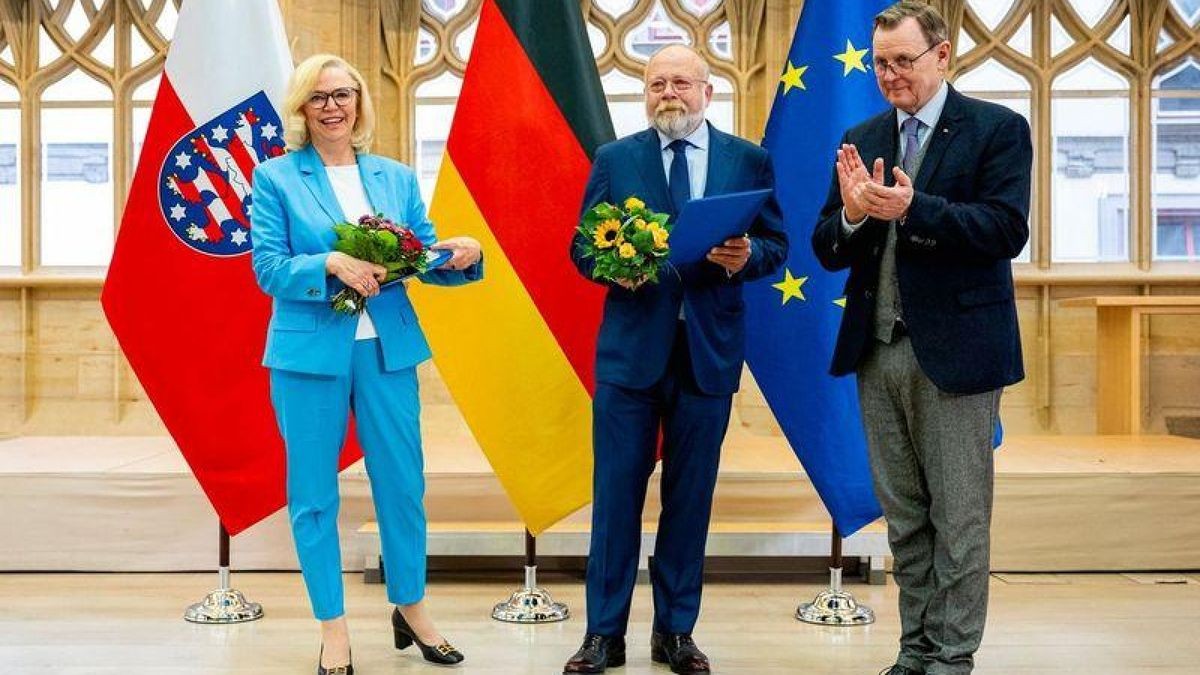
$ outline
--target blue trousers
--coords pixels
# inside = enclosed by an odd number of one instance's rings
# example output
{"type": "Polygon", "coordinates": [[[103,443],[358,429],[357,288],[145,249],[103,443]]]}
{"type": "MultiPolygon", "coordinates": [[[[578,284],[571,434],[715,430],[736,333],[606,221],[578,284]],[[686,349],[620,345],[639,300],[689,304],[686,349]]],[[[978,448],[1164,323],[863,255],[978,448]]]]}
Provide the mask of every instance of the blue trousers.
{"type": "Polygon", "coordinates": [[[341,555],[337,527],[339,504],[337,462],[346,434],[350,411],[355,413],[357,436],[364,454],[380,531],[388,599],[394,604],[410,604],[423,599],[426,576],[426,520],[423,506],[424,482],[419,420],[418,380],[414,367],[386,373],[377,339],[356,341],[349,377],[320,376],[273,369],[271,373],[271,395],[278,423],[286,446],[288,509],[298,558],[315,617],[323,622],[344,615],[341,555]]]}
{"type": "Polygon", "coordinates": [[[661,487],[661,509],[651,570],[654,607],[654,630],[664,633],[691,633],[699,614],[705,547],[721,448],[729,420],[731,395],[705,395],[695,384],[683,326],[679,327],[667,371],[658,383],[647,389],[633,389],[598,382],[594,398],[594,480],[592,530],[586,582],[588,632],[612,637],[625,635],[638,566],[642,516],[649,478],[654,469],[658,437],[661,427],[663,444],[661,487]]]}

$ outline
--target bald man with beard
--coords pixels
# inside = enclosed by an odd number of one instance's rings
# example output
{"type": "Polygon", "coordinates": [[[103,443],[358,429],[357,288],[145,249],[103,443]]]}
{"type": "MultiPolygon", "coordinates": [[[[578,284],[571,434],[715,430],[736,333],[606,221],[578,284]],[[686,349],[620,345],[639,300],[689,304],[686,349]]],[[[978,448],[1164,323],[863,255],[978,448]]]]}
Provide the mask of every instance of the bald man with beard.
{"type": "MultiPolygon", "coordinates": [[[[705,259],[663,270],[658,283],[611,283],[592,279],[593,260],[581,255],[582,235],[577,235],[571,246],[572,260],[584,277],[606,286],[607,292],[597,344],[596,387],[593,400],[594,492],[592,528],[587,577],[587,632],[582,645],[564,666],[564,673],[600,673],[626,662],[625,634],[638,567],[642,513],[650,475],[655,469],[660,429],[662,442],[661,510],[650,574],[655,607],[650,657],[680,674],[710,673],[709,661],[690,636],[699,614],[705,546],[721,448],[744,361],[744,320],[743,283],[773,273],[786,259],[788,244],[777,203],[772,196],[746,233],[712,248],[705,259]]],[[[600,202],[621,203],[635,195],[652,210],[667,213],[673,221],[690,198],[774,187],[773,167],[765,149],[717,130],[704,117],[713,94],[708,65],[696,51],[676,44],[659,51],[648,63],[644,74],[646,112],[650,128],[598,148],[583,202],[583,214],[600,202]]]]}

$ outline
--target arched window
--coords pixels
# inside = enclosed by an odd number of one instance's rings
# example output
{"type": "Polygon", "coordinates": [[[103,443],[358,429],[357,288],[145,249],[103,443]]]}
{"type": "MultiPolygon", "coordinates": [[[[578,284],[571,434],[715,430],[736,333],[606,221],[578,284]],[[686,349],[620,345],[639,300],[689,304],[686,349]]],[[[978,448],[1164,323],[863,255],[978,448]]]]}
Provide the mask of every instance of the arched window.
{"type": "Polygon", "coordinates": [[[1053,174],[1052,184],[1053,260],[1057,262],[1121,262],[1130,260],[1130,86],[1127,79],[1093,58],[1089,58],[1055,78],[1052,86],[1053,174]]]}
{"type": "Polygon", "coordinates": [[[22,232],[21,223],[21,176],[20,165],[21,131],[18,89],[6,81],[0,78],[0,268],[18,268],[21,263],[22,232]]]}
{"type": "MultiPolygon", "coordinates": [[[[978,66],[956,77],[954,84],[957,89],[973,97],[991,101],[1007,107],[1022,115],[1027,121],[1031,119],[1031,86],[1027,79],[995,59],[989,59],[978,66]]],[[[1035,239],[1032,236],[1016,260],[1020,262],[1029,262],[1031,258],[1031,247],[1035,239]]]]}
{"type": "Polygon", "coordinates": [[[41,155],[40,252],[42,265],[49,267],[106,265],[111,257],[114,238],[114,129],[112,92],[108,87],[80,70],[74,70],[43,92],[41,100],[41,155]]]}
{"type": "MultiPolygon", "coordinates": [[[[1153,209],[1155,219],[1153,251],[1155,259],[1193,261],[1200,261],[1200,64],[1194,57],[1154,78],[1152,89],[1152,122],[1154,127],[1153,209]]],[[[1190,0],[1199,9],[1200,0],[1190,0]]]]}

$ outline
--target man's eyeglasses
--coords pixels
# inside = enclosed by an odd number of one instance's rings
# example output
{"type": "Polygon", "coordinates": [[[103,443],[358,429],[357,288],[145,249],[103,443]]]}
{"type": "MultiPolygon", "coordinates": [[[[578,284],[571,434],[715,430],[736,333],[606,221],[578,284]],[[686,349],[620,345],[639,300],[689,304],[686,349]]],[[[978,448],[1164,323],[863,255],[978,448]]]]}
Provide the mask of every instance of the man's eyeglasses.
{"type": "Polygon", "coordinates": [[[664,79],[657,79],[647,83],[646,88],[648,92],[659,94],[665,92],[669,84],[676,93],[683,93],[688,91],[698,85],[706,84],[708,80],[694,80],[680,77],[668,80],[664,79]]]}
{"type": "Polygon", "coordinates": [[[900,56],[893,61],[878,58],[873,61],[877,76],[883,77],[889,69],[893,74],[900,75],[910,73],[913,69],[916,61],[942,43],[938,43],[929,47],[924,51],[914,57],[900,56]]]}
{"type": "Polygon", "coordinates": [[[356,88],[345,87],[336,89],[330,92],[314,91],[305,102],[310,109],[317,110],[325,109],[328,101],[332,99],[335,104],[338,108],[343,108],[353,103],[358,92],[356,88]]]}

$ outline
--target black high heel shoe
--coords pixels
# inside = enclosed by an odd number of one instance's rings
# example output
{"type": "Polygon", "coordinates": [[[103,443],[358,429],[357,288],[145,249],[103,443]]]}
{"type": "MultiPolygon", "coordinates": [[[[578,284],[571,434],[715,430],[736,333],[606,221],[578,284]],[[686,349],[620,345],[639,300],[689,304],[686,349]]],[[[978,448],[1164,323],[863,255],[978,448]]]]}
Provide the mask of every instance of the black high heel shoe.
{"type": "Polygon", "coordinates": [[[354,675],[354,669],[351,661],[344,666],[337,666],[326,668],[321,665],[321,659],[323,656],[323,643],[319,653],[317,675],[354,675]]]}
{"type": "Polygon", "coordinates": [[[415,643],[421,652],[424,659],[432,663],[443,665],[453,665],[464,661],[465,656],[449,643],[445,641],[435,646],[426,645],[417,638],[415,632],[403,617],[398,608],[393,608],[392,621],[396,649],[402,650],[415,643]]]}

